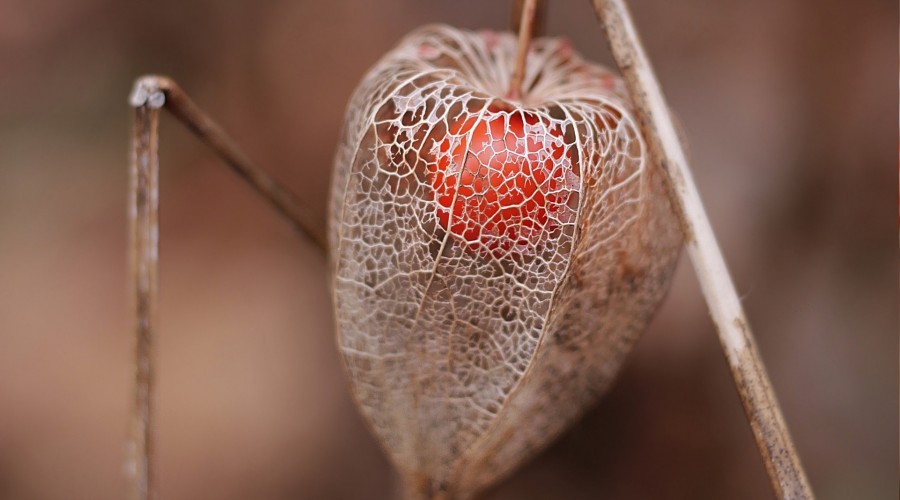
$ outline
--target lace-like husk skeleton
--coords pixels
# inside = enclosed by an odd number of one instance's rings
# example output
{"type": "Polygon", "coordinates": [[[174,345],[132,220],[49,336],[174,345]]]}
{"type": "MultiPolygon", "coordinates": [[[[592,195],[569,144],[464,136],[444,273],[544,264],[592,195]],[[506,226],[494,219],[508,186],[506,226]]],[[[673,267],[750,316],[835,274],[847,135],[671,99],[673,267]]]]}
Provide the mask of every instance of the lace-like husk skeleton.
{"type": "MultiPolygon", "coordinates": [[[[330,250],[339,348],[361,411],[404,477],[410,496],[429,498],[467,498],[501,478],[556,437],[604,392],[666,291],[682,240],[657,168],[650,164],[621,81],[606,69],[585,61],[562,39],[536,39],[531,44],[521,100],[505,101],[517,44],[512,34],[466,32],[443,26],[429,26],[410,34],[368,73],[351,100],[335,164],[330,209],[330,250]],[[462,220],[453,203],[435,194],[435,177],[443,160],[447,177],[459,176],[462,161],[445,151],[474,146],[472,123],[491,123],[517,115],[526,127],[513,141],[529,155],[511,161],[530,162],[545,208],[537,216],[528,203],[505,213],[509,221],[462,220]]],[[[485,180],[486,192],[499,184],[485,180]]],[[[482,159],[484,150],[470,153],[482,159]]]]}

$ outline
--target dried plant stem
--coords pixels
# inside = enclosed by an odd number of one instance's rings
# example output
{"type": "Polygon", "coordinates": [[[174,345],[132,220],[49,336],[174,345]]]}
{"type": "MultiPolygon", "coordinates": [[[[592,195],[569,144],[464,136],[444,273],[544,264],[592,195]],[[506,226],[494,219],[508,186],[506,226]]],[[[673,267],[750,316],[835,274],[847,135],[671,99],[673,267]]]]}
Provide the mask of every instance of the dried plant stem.
{"type": "MultiPolygon", "coordinates": [[[[543,0],[537,0],[536,9],[533,19],[532,37],[540,37],[544,33],[545,27],[547,2],[543,0]]],[[[519,33],[523,18],[523,13],[525,6],[527,0],[514,0],[511,12],[510,21],[511,31],[514,33],[519,33]]]]}
{"type": "Polygon", "coordinates": [[[325,234],[323,225],[314,223],[309,211],[304,207],[285,189],[263,171],[254,166],[222,129],[203,113],[173,81],[165,77],[147,76],[136,81],[130,104],[135,108],[131,152],[129,203],[131,273],[134,286],[134,310],[136,342],[135,383],[131,439],[129,447],[126,470],[129,476],[129,498],[136,500],[152,500],[156,498],[153,461],[154,428],[153,419],[154,382],[153,353],[157,304],[159,240],[159,183],[158,130],[160,111],[164,107],[177,117],[216,152],[236,172],[281,213],[289,219],[325,253],[325,234]]]}
{"type": "Polygon", "coordinates": [[[135,111],[130,171],[129,208],[131,251],[130,260],[132,279],[135,287],[134,308],[136,343],[135,386],[131,435],[126,470],[129,476],[131,488],[129,495],[134,500],[156,499],[153,477],[153,434],[152,419],[153,367],[151,358],[157,298],[158,266],[158,135],[159,109],[149,106],[140,106],[135,111]]]}
{"type": "Polygon", "coordinates": [[[324,224],[313,217],[309,209],[301,203],[285,188],[253,163],[220,126],[204,113],[176,83],[167,77],[157,76],[145,76],[136,81],[131,97],[131,105],[137,108],[144,106],[160,108],[164,107],[180,120],[218,155],[225,161],[228,166],[251,186],[255,191],[272,204],[277,211],[286,217],[324,253],[326,245],[324,224]]]}
{"type": "Polygon", "coordinates": [[[524,77],[528,51],[530,43],[534,30],[535,20],[535,16],[537,9],[537,0],[524,0],[524,4],[521,10],[521,20],[519,24],[517,53],[508,91],[508,97],[511,99],[519,99],[522,94],[522,85],[524,77]]]}
{"type": "Polygon", "coordinates": [[[593,0],[594,7],[607,35],[613,55],[621,70],[638,115],[643,134],[650,147],[650,151],[667,174],[672,202],[679,215],[686,240],[686,246],[719,333],[719,338],[728,362],[747,416],[774,489],[779,498],[796,499],[814,498],[789,434],[730,276],[694,183],[685,154],[657,80],[643,48],[624,0],[593,0]]]}

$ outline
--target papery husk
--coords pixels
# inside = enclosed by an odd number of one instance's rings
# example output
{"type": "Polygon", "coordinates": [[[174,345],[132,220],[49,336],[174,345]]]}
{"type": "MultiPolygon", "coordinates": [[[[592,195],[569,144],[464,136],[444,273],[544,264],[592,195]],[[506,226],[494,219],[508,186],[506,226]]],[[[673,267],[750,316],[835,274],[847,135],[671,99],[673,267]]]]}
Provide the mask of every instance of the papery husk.
{"type": "Polygon", "coordinates": [[[336,158],[330,204],[329,237],[338,344],[359,408],[406,481],[409,496],[423,498],[468,498],[507,474],[554,439],[605,391],[667,290],[682,238],[665,192],[660,168],[650,164],[621,81],[606,69],[582,60],[564,39],[546,38],[532,41],[520,101],[504,100],[517,45],[513,34],[463,31],[444,26],[427,26],[409,35],[369,71],[353,96],[336,158]],[[434,171],[438,144],[452,134],[453,123],[470,118],[487,119],[499,108],[537,115],[542,126],[528,129],[529,138],[563,139],[566,153],[552,167],[572,170],[565,183],[554,187],[551,219],[527,241],[479,250],[478,243],[504,235],[485,235],[485,240],[465,241],[440,223],[430,175],[434,171]]]}

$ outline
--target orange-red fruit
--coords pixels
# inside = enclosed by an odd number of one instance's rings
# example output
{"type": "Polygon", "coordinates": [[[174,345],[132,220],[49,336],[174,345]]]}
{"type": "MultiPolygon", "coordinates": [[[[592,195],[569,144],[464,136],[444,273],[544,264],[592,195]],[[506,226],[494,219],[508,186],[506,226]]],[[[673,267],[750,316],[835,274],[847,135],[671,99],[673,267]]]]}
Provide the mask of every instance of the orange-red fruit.
{"type": "Polygon", "coordinates": [[[567,202],[569,186],[565,180],[576,175],[559,127],[550,125],[533,113],[522,111],[505,111],[491,105],[482,116],[476,114],[450,124],[447,134],[435,144],[435,162],[430,166],[429,178],[437,208],[437,217],[442,227],[465,242],[473,250],[486,251],[498,257],[506,256],[510,250],[526,252],[540,243],[557,225],[555,217],[567,202]]]}

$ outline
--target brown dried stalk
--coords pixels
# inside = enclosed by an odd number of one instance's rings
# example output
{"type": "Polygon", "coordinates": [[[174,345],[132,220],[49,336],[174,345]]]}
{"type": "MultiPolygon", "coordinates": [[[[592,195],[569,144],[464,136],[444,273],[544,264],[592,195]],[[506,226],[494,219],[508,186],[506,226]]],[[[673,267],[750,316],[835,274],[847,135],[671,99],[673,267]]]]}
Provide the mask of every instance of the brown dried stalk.
{"type": "MultiPolygon", "coordinates": [[[[547,1],[542,0],[537,0],[536,10],[533,19],[532,36],[537,37],[542,36],[545,30],[547,1]]],[[[527,0],[515,0],[512,6],[510,20],[510,25],[512,33],[518,33],[523,19],[523,13],[527,0]]]]}
{"type": "Polygon", "coordinates": [[[153,396],[154,373],[152,358],[157,307],[159,240],[159,183],[158,130],[160,109],[167,109],[216,152],[236,173],[286,217],[324,253],[325,233],[323,225],[314,221],[309,210],[275,180],[254,165],[227,134],[194,103],[175,82],[165,77],[147,76],[136,81],[129,103],[135,108],[130,171],[129,206],[131,261],[131,273],[134,287],[136,350],[134,402],[131,438],[126,469],[130,480],[129,497],[135,500],[151,500],[156,498],[153,457],[154,430],[153,421],[153,396]]]}
{"type": "Polygon", "coordinates": [[[699,196],[684,151],[654,72],[638,37],[636,29],[624,0],[592,0],[595,10],[603,26],[614,57],[622,73],[650,151],[668,175],[670,197],[678,214],[685,237],[685,243],[719,334],[719,339],[729,365],[760,452],[776,494],[779,498],[796,499],[814,498],[792,442],[731,278],[699,196]]]}
{"type": "Polygon", "coordinates": [[[136,341],[135,385],[131,437],[129,445],[126,471],[130,480],[130,498],[137,500],[155,499],[153,475],[153,459],[152,397],[154,377],[151,356],[157,299],[158,267],[158,135],[159,108],[145,104],[135,109],[131,163],[130,169],[129,208],[131,253],[130,258],[132,280],[135,287],[134,309],[136,341]]]}
{"type": "MultiPolygon", "coordinates": [[[[523,93],[521,88],[524,77],[528,51],[530,43],[534,30],[537,7],[537,0],[524,0],[521,10],[521,20],[518,26],[518,41],[517,54],[514,69],[512,74],[508,91],[508,95],[510,99],[519,99],[523,93]]],[[[515,7],[518,9],[518,2],[515,7]]]]}
{"type": "Polygon", "coordinates": [[[195,104],[185,92],[170,78],[159,76],[146,76],[137,80],[131,98],[131,105],[136,108],[145,107],[165,108],[181,121],[202,141],[211,147],[217,155],[257,192],[273,205],[276,210],[295,224],[297,228],[324,252],[325,244],[325,229],[322,221],[314,218],[310,210],[301,203],[283,186],[254,164],[227,133],[195,104]]]}

